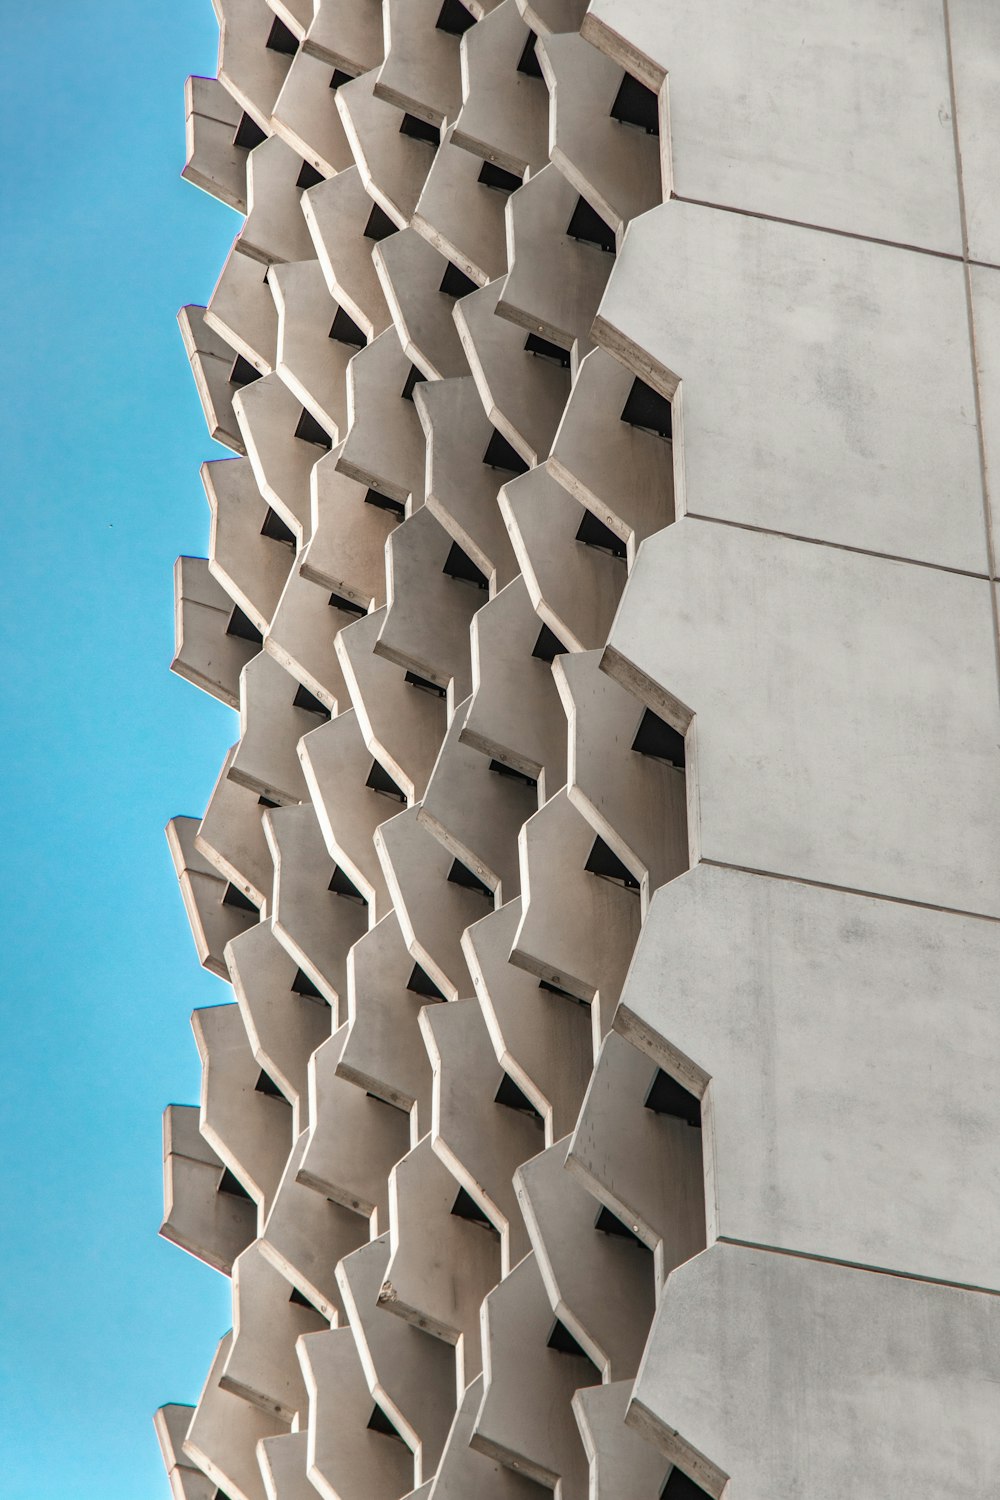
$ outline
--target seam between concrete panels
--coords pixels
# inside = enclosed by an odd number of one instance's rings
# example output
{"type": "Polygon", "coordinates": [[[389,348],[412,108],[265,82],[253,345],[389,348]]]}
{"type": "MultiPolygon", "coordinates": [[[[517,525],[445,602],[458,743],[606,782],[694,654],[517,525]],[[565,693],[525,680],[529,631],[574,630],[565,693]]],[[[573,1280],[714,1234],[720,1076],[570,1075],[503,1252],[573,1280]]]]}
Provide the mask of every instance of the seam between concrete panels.
{"type": "Polygon", "coordinates": [[[851,1261],[728,1236],[719,1236],[714,1243],[727,1244],[791,1258],[836,1266],[882,1276],[979,1294],[992,1297],[1000,1296],[1000,1289],[948,1280],[866,1263],[851,1261]]]}
{"type": "Polygon", "coordinates": [[[811,537],[694,511],[684,511],[684,517],[760,534],[792,540],[808,545],[820,546],[855,554],[867,556],[983,581],[989,583],[991,579],[989,573],[965,570],[897,554],[891,554],[816,537],[811,537]]]}
{"type": "Polygon", "coordinates": [[[762,869],[709,858],[701,858],[697,863],[761,877],[767,879],[785,881],[815,888],[830,890],[905,906],[979,920],[994,924],[1000,922],[1000,916],[897,896],[878,891],[821,881],[798,875],[762,869]]]}

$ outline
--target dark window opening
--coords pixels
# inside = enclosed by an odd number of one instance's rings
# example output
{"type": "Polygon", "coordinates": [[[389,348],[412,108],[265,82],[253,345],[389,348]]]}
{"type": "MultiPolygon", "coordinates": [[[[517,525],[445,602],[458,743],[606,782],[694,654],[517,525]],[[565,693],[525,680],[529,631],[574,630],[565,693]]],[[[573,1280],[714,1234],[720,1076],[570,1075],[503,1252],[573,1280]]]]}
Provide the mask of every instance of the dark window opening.
{"type": "Polygon", "coordinates": [[[402,399],[412,401],[414,388],[418,383],[425,382],[427,377],[412,363],[401,393],[402,399]]]}
{"type": "Polygon", "coordinates": [[[288,1101],[282,1091],[270,1076],[262,1068],[255,1084],[255,1091],[267,1096],[276,1098],[287,1104],[288,1101]]]}
{"type": "Polygon", "coordinates": [[[258,805],[266,809],[272,809],[280,805],[276,802],[264,796],[258,796],[258,805]]]}
{"type": "Polygon", "coordinates": [[[339,306],[328,336],[332,339],[356,347],[364,347],[367,343],[367,338],[363,331],[342,307],[339,306]]]}
{"type": "Polygon", "coordinates": [[[272,25],[266,44],[267,49],[289,56],[295,56],[298,50],[298,41],[292,32],[282,20],[276,16],[272,25]]]}
{"type": "Polygon", "coordinates": [[[403,1438],[394,1425],[380,1407],[376,1403],[367,1424],[368,1429],[403,1443],[403,1438]]]}
{"type": "Polygon", "coordinates": [[[644,713],[631,748],[641,754],[681,768],[685,766],[685,740],[683,735],[648,708],[644,713]]]}
{"type": "Polygon", "coordinates": [[[447,877],[448,882],[476,892],[493,902],[494,892],[471,870],[463,863],[456,858],[452,864],[447,877]]]}
{"type": "Polygon", "coordinates": [[[336,91],[342,85],[352,81],[355,75],[351,75],[338,68],[332,74],[329,86],[331,90],[336,91]]]}
{"type": "Polygon", "coordinates": [[[633,382],[628,397],[620,415],[622,421],[649,431],[668,440],[672,440],[672,413],[670,401],[637,377],[633,382]]]}
{"type": "Polygon", "coordinates": [[[448,262],[439,289],[444,295],[456,299],[463,297],[477,289],[477,283],[452,262],[448,262]]]}
{"type": "Polygon", "coordinates": [[[307,409],[303,407],[294,433],[295,437],[328,450],[333,446],[332,438],[307,409]]]}
{"type": "Polygon", "coordinates": [[[333,873],[328,887],[329,891],[339,896],[353,901],[367,908],[368,903],[366,899],[346,873],[339,865],[335,865],[333,873]]]}
{"type": "Polygon", "coordinates": [[[289,990],[301,997],[318,1000],[327,1003],[319,990],[308,976],[304,973],[302,969],[298,967],[289,990]]]}
{"type": "Polygon", "coordinates": [[[591,511],[585,510],[575,538],[586,545],[609,553],[614,557],[625,559],[627,555],[627,542],[615,533],[591,511]]]}
{"type": "Polygon", "coordinates": [[[470,1195],[464,1188],[460,1188],[450,1212],[452,1215],[464,1219],[485,1229],[499,1239],[499,1234],[494,1225],[470,1195]]]}
{"type": "Polygon", "coordinates": [[[515,769],[496,759],[491,759],[489,763],[489,770],[495,774],[515,780],[525,785],[533,788],[537,787],[537,779],[515,769]]]}
{"type": "Polygon", "coordinates": [[[296,541],[295,534],[291,529],[272,507],[268,506],[260,534],[270,539],[291,545],[294,549],[296,541]]]}
{"type": "Polygon", "coordinates": [[[598,1231],[632,1241],[637,1247],[648,1251],[648,1247],[644,1243],[632,1229],[608,1208],[602,1207],[595,1222],[595,1227],[598,1231]]]}
{"type": "Polygon", "coordinates": [[[570,367],[571,356],[569,351],[537,334],[529,333],[526,339],[524,347],[526,351],[536,356],[553,362],[566,369],[570,367]]]}
{"type": "Polygon", "coordinates": [[[303,160],[296,182],[296,188],[304,190],[312,188],[325,180],[324,176],[310,163],[303,160]]]}
{"type": "Polygon", "coordinates": [[[567,235],[582,242],[594,244],[606,252],[615,253],[616,245],[614,232],[585,199],[580,195],[566,231],[567,235]]]}
{"type": "Polygon", "coordinates": [[[234,386],[241,388],[261,378],[261,374],[243,355],[237,355],[230,370],[229,383],[234,386]]]}
{"type": "Polygon", "coordinates": [[[222,904],[231,908],[251,913],[258,917],[260,908],[243,892],[229,881],[223,896],[222,904]]]}
{"type": "Polygon", "coordinates": [[[365,238],[377,242],[397,232],[398,227],[377,203],[374,202],[363,234],[365,238]]]}
{"type": "Polygon", "coordinates": [[[549,627],[543,624],[531,653],[533,657],[551,664],[555,657],[560,654],[566,654],[567,649],[549,627]]]}
{"type": "Polygon", "coordinates": [[[620,122],[641,128],[648,134],[659,135],[658,97],[655,93],[630,74],[625,73],[610,111],[610,116],[620,122]]]}
{"type": "Polygon", "coordinates": [[[288,1300],[292,1305],[299,1305],[310,1309],[314,1312],[319,1312],[319,1309],[304,1295],[297,1288],[293,1287],[288,1300]]]}
{"type": "Polygon", "coordinates": [[[303,685],[299,683],[293,701],[293,706],[302,709],[326,719],[330,719],[331,715],[329,708],[325,705],[309,690],[303,685]]]}
{"type": "Polygon", "coordinates": [[[249,151],[254,149],[268,138],[267,132],[260,127],[245,111],[240,120],[233,138],[233,144],[239,148],[249,151]]]}
{"type": "Polygon", "coordinates": [[[404,675],[404,681],[408,684],[442,699],[446,697],[446,689],[438,684],[407,670],[404,675]]]}
{"type": "Polygon", "coordinates": [[[712,1500],[708,1493],[680,1470],[674,1466],[660,1495],[660,1500],[712,1500]]]}
{"type": "Polygon", "coordinates": [[[436,28],[451,35],[461,36],[475,24],[476,19],[460,0],[444,0],[436,22],[436,28]]]}
{"type": "Polygon", "coordinates": [[[440,127],[406,112],[403,117],[399,132],[409,137],[429,143],[436,147],[440,144],[440,127]]]}
{"type": "Polygon", "coordinates": [[[559,996],[576,1004],[586,1004],[589,1002],[581,1001],[579,997],[574,995],[553,983],[543,980],[539,980],[539,988],[545,991],[559,996]]]}
{"type": "Polygon", "coordinates": [[[478,176],[478,181],[488,187],[509,194],[522,186],[522,177],[488,161],[484,161],[478,176]]]}
{"type": "Polygon", "coordinates": [[[369,612],[365,606],[336,592],[330,594],[328,602],[329,606],[357,618],[363,617],[369,612]]]}
{"type": "Polygon", "coordinates": [[[372,764],[366,783],[367,787],[378,793],[389,797],[404,805],[407,797],[394,780],[376,759],[372,764]]]}
{"type": "Polygon", "coordinates": [[[701,1101],[663,1069],[658,1069],[644,1102],[645,1107],[656,1113],[673,1116],[685,1120],[690,1126],[701,1127],[701,1101]]]}
{"type": "Polygon", "coordinates": [[[601,838],[597,836],[585,866],[587,871],[612,882],[633,890],[639,890],[639,882],[627,867],[601,838]]]}
{"type": "Polygon", "coordinates": [[[387,496],[372,488],[368,488],[364,503],[369,504],[393,514],[401,520],[405,517],[405,503],[387,496]]]}
{"type": "Polygon", "coordinates": [[[533,30],[528,36],[518,62],[516,71],[523,75],[541,80],[543,76],[536,50],[537,38],[533,30]]]}
{"type": "Polygon", "coordinates": [[[442,569],[444,574],[455,580],[471,584],[482,590],[488,589],[488,579],[457,543],[453,542],[442,569]]]}
{"type": "Polygon", "coordinates": [[[561,1353],[584,1359],[592,1363],[584,1350],[572,1334],[559,1319],[556,1319],[547,1342],[547,1347],[561,1353]]]}
{"type": "Polygon", "coordinates": [[[542,1123],[542,1116],[516,1083],[508,1074],[504,1073],[494,1098],[497,1103],[531,1117],[538,1123],[542,1123]]]}
{"type": "Polygon", "coordinates": [[[437,1001],[444,1001],[444,995],[423,968],[415,962],[406,985],[406,990],[425,999],[437,1001]]]}
{"type": "Polygon", "coordinates": [[[229,1168],[225,1166],[218,1187],[218,1192],[253,1202],[251,1195],[229,1168]]]}
{"type": "Polygon", "coordinates": [[[517,452],[507,439],[494,428],[482,461],[485,465],[517,475],[527,472],[529,466],[517,452]]]}
{"type": "Polygon", "coordinates": [[[262,644],[262,634],[238,605],[233,607],[226,629],[226,635],[245,640],[258,645],[262,644]]]}

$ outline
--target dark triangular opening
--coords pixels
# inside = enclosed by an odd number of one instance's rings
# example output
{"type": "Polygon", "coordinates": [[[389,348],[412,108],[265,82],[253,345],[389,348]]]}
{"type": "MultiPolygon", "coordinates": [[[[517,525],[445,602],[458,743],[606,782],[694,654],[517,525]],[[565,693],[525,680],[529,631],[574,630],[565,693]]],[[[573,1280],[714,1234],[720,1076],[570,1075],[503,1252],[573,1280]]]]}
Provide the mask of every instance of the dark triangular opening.
{"type": "Polygon", "coordinates": [[[333,72],[329,86],[331,90],[335,91],[340,88],[343,84],[351,82],[356,75],[352,75],[337,67],[333,72]]]}
{"type": "Polygon", "coordinates": [[[587,871],[629,889],[639,890],[639,882],[628,868],[601,838],[597,836],[585,866],[587,871]]]}
{"type": "Polygon", "coordinates": [[[403,399],[412,401],[414,389],[417,383],[426,381],[426,377],[415,365],[411,364],[401,395],[403,399]]]}
{"type": "Polygon", "coordinates": [[[527,472],[529,466],[500,432],[494,428],[482,461],[485,465],[517,475],[527,472]]]}
{"type": "Polygon", "coordinates": [[[488,589],[488,579],[455,541],[451,547],[442,569],[444,574],[456,580],[474,585],[480,589],[488,589]]]}
{"type": "Polygon", "coordinates": [[[326,719],[331,718],[331,711],[303,685],[299,684],[293,699],[293,706],[302,709],[326,719]]]}
{"type": "Polygon", "coordinates": [[[363,347],[368,343],[363,331],[343,308],[339,305],[328,336],[332,339],[356,347],[363,347]]]}
{"type": "Polygon", "coordinates": [[[404,681],[419,690],[427,692],[438,698],[446,698],[446,688],[410,671],[406,671],[404,675],[404,681]]]}
{"type": "Polygon", "coordinates": [[[440,127],[407,112],[403,116],[399,132],[409,137],[429,143],[436,147],[440,144],[440,127]]]}
{"type": "Polygon", "coordinates": [[[509,778],[530,787],[537,787],[537,779],[515,769],[496,759],[491,759],[489,763],[489,770],[495,774],[509,778]]]}
{"type": "Polygon", "coordinates": [[[335,865],[328,889],[338,896],[354,901],[363,906],[367,907],[367,900],[346,873],[339,865],[335,865]]]}
{"type": "Polygon", "coordinates": [[[294,433],[295,437],[328,450],[333,447],[332,438],[309,411],[303,407],[294,433]]]}
{"type": "Polygon", "coordinates": [[[534,355],[551,361],[566,369],[570,367],[571,358],[569,351],[535,333],[528,333],[524,347],[526,351],[534,355]]]}
{"type": "Polygon", "coordinates": [[[555,656],[566,653],[567,649],[549,627],[543,623],[532,651],[533,657],[551,664],[555,656]]]}
{"type": "Polygon", "coordinates": [[[230,882],[226,887],[223,897],[222,905],[259,916],[259,908],[244,892],[230,882]]]}
{"type": "Polygon", "coordinates": [[[509,1108],[530,1116],[538,1122],[542,1123],[542,1117],[539,1112],[515,1082],[508,1074],[504,1072],[494,1098],[495,1102],[509,1108]]]}
{"type": "Polygon", "coordinates": [[[271,27],[269,35],[265,45],[267,49],[289,56],[295,56],[298,50],[298,41],[292,32],[282,20],[276,16],[271,27]]]}
{"type": "Polygon", "coordinates": [[[252,643],[260,645],[263,639],[260,631],[242,610],[239,606],[234,606],[226,628],[226,635],[246,640],[252,643]]]}
{"type": "Polygon", "coordinates": [[[547,1342],[547,1347],[561,1353],[584,1359],[592,1363],[584,1350],[572,1334],[559,1319],[556,1319],[547,1342]]]}
{"type": "Polygon", "coordinates": [[[586,545],[609,553],[614,557],[624,559],[627,555],[627,542],[614,532],[591,511],[585,510],[575,538],[586,545]]]}
{"type": "Polygon", "coordinates": [[[456,858],[453,862],[447,877],[448,882],[476,892],[492,901],[494,896],[493,891],[471,870],[464,864],[456,858]]]}
{"type": "Polygon", "coordinates": [[[377,760],[373,760],[372,766],[365,784],[371,790],[405,804],[406,798],[405,794],[386,770],[377,760]]]}
{"type": "Polygon", "coordinates": [[[671,1471],[666,1483],[660,1494],[660,1500],[712,1500],[708,1493],[680,1470],[674,1467],[671,1471]]]}
{"type": "Polygon", "coordinates": [[[378,204],[374,202],[363,233],[365,238],[377,242],[397,232],[398,227],[378,204]]]}
{"type": "Polygon", "coordinates": [[[241,388],[261,378],[261,373],[243,356],[238,354],[235,359],[230,370],[229,383],[237,388],[241,388]]]}
{"type": "Polygon", "coordinates": [[[295,534],[291,529],[272,507],[268,506],[260,534],[270,539],[294,546],[296,541],[295,534]]]}
{"type": "Polygon", "coordinates": [[[646,709],[631,747],[640,754],[663,761],[677,767],[685,767],[685,741],[684,736],[649,709],[646,709]]]}
{"type": "Polygon", "coordinates": [[[249,151],[254,149],[268,138],[267,133],[254,121],[250,115],[244,112],[236,129],[232,143],[239,148],[249,151]]]}
{"type": "Polygon", "coordinates": [[[285,1095],[276,1083],[262,1068],[255,1084],[255,1091],[267,1096],[276,1098],[287,1104],[288,1102],[285,1095]]]}
{"type": "Polygon", "coordinates": [[[334,608],[355,618],[364,617],[368,612],[365,606],[338,593],[331,593],[328,602],[330,607],[334,608]]]}
{"type": "Polygon", "coordinates": [[[394,1425],[378,1405],[376,1403],[367,1424],[367,1429],[376,1432],[403,1443],[403,1438],[394,1425]]]}
{"type": "Polygon", "coordinates": [[[610,111],[610,116],[618,121],[641,128],[648,134],[659,135],[658,99],[655,93],[630,74],[625,73],[610,111]]]}
{"type": "Polygon", "coordinates": [[[378,508],[390,512],[402,520],[405,515],[405,503],[384,494],[373,488],[368,488],[365,498],[365,502],[378,508]]]}
{"type": "Polygon", "coordinates": [[[449,261],[438,290],[450,298],[457,299],[463,297],[477,289],[477,283],[457,266],[449,261]]]}
{"type": "Polygon", "coordinates": [[[461,36],[475,24],[476,19],[460,0],[444,0],[435,25],[437,29],[452,35],[461,36]]]}
{"type": "Polygon", "coordinates": [[[581,195],[578,199],[566,232],[571,237],[580,241],[593,244],[607,252],[614,253],[616,248],[615,234],[611,228],[581,195]]]}
{"type": "Polygon", "coordinates": [[[631,1241],[638,1247],[644,1250],[649,1249],[633,1230],[607,1207],[602,1207],[595,1222],[595,1226],[598,1231],[631,1241]]]}
{"type": "Polygon", "coordinates": [[[539,79],[543,78],[542,72],[536,50],[537,39],[536,35],[532,30],[526,41],[518,62],[516,71],[526,76],[539,79]]]}
{"type": "Polygon", "coordinates": [[[672,414],[670,401],[640,379],[635,377],[625,404],[620,415],[622,421],[649,431],[668,440],[672,440],[672,414]]]}
{"type": "Polygon", "coordinates": [[[486,186],[508,194],[522,186],[522,178],[494,163],[485,160],[478,176],[478,181],[486,186]]]}
{"type": "Polygon", "coordinates": [[[305,974],[301,968],[298,968],[290,986],[291,992],[305,998],[315,999],[327,1003],[319,990],[310,978],[305,974]]]}
{"type": "Polygon", "coordinates": [[[303,190],[307,190],[317,185],[325,180],[324,176],[310,163],[303,160],[296,182],[296,188],[303,190]]]}
{"type": "Polygon", "coordinates": [[[499,1237],[494,1225],[476,1203],[468,1192],[460,1187],[450,1212],[455,1216],[476,1224],[499,1237]]]}
{"type": "Polygon", "coordinates": [[[444,1001],[444,995],[423,968],[415,962],[405,989],[428,1000],[444,1001]]]}
{"type": "Polygon", "coordinates": [[[691,1126],[701,1127],[701,1101],[663,1069],[658,1069],[644,1102],[645,1107],[656,1113],[676,1117],[684,1120],[691,1126]]]}
{"type": "Polygon", "coordinates": [[[293,1287],[288,1300],[291,1304],[298,1305],[308,1308],[315,1312],[319,1313],[319,1309],[301,1292],[297,1288],[293,1287]]]}
{"type": "Polygon", "coordinates": [[[250,1194],[229,1168],[224,1167],[218,1187],[218,1192],[253,1202],[250,1194]]]}

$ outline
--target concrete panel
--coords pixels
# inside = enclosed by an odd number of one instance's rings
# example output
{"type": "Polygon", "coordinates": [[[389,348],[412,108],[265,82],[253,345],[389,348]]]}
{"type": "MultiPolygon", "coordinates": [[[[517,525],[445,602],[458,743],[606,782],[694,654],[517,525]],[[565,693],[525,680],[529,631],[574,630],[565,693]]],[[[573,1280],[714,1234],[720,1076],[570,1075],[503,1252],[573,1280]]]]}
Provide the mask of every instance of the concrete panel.
{"type": "Polygon", "coordinates": [[[261,1439],[287,1432],[288,1424],[279,1417],[266,1414],[237,1395],[228,1392],[220,1386],[221,1375],[228,1357],[233,1335],[228,1333],[220,1342],[181,1451],[233,1500],[265,1500],[265,1493],[256,1457],[256,1444],[261,1439]]]}

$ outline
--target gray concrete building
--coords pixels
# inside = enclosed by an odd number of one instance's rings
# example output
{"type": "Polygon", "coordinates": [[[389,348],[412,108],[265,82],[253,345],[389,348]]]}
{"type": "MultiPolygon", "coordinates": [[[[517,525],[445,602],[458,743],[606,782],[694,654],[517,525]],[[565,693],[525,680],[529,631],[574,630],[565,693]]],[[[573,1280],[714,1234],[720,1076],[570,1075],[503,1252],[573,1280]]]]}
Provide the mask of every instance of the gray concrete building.
{"type": "Polygon", "coordinates": [[[174,818],[167,832],[200,963],[233,987],[191,1020],[203,1068],[201,1100],[164,1114],[165,1236],[232,1280],[233,1317],[198,1393],[155,1419],[174,1500],[619,1500],[976,1500],[1000,1494],[1000,778],[995,491],[1000,470],[1000,7],[978,0],[338,0],[213,0],[220,27],[218,78],[188,80],[186,177],[246,216],[207,305],[179,317],[209,431],[234,456],[204,464],[210,556],[177,561],[175,671],[239,712],[239,730],[203,816],[174,818]]]}

